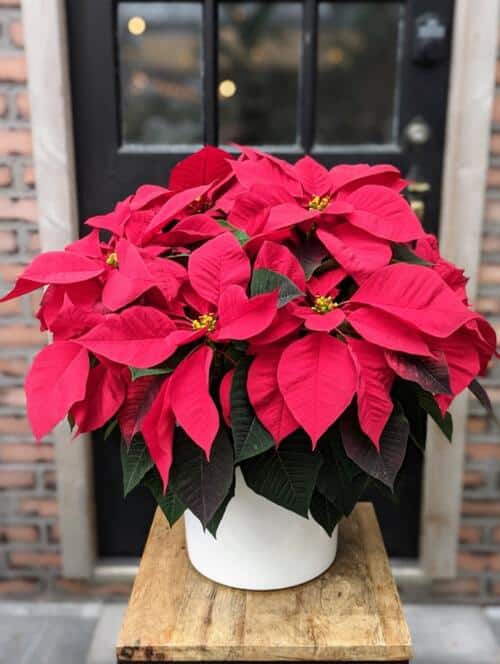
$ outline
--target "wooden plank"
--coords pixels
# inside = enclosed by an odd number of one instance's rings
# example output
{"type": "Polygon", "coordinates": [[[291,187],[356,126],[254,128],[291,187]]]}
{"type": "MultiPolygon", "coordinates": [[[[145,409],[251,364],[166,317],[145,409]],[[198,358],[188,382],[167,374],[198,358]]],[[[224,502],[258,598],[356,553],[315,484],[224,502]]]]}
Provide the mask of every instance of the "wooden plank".
{"type": "Polygon", "coordinates": [[[156,513],[119,637],[116,650],[118,659],[125,662],[170,661],[251,661],[268,662],[276,660],[311,661],[354,661],[401,662],[411,658],[411,641],[372,505],[359,504],[351,517],[341,524],[337,559],[331,569],[314,581],[292,589],[266,592],[249,592],[227,588],[205,579],[191,567],[186,555],[183,522],[169,530],[161,511],[156,513]]]}

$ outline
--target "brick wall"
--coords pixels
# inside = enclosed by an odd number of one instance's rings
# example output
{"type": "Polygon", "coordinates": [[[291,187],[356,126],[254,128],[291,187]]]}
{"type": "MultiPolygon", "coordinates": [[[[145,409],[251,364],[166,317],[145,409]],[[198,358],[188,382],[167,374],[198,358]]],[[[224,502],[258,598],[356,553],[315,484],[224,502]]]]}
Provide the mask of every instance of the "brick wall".
{"type": "MultiPolygon", "coordinates": [[[[54,450],[50,440],[39,446],[33,445],[24,411],[23,377],[31,358],[43,342],[33,312],[37,296],[2,305],[0,319],[0,596],[23,596],[50,592],[78,595],[111,595],[128,593],[128,585],[109,585],[100,587],[61,578],[54,450]]],[[[36,185],[32,163],[29,108],[19,0],[0,0],[0,277],[10,283],[39,248],[37,228],[36,185]]],[[[425,598],[432,594],[443,600],[494,602],[500,600],[500,455],[499,432],[491,426],[474,404],[469,419],[460,538],[459,575],[457,579],[437,584],[423,592],[425,598]]],[[[485,218],[479,300],[479,308],[500,331],[500,64],[497,79],[499,90],[493,116],[490,165],[485,218]]],[[[497,406],[500,401],[500,362],[486,380],[497,406]]]]}

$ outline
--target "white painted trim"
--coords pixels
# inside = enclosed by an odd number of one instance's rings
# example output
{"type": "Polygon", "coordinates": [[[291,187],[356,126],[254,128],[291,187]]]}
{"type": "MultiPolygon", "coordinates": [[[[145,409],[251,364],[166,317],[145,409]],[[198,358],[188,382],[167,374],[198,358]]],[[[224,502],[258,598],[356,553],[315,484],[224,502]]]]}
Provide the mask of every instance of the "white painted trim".
{"type": "MultiPolygon", "coordinates": [[[[42,251],[61,249],[78,237],[78,222],[73,140],[73,133],[64,0],[23,0],[22,7],[28,69],[37,191],[42,251]]],[[[93,486],[89,436],[83,436],[72,443],[68,427],[62,423],[55,432],[56,458],[62,553],[62,570],[65,577],[87,578],[91,575],[95,560],[95,539],[93,486]]]]}
{"type": "MultiPolygon", "coordinates": [[[[441,251],[446,258],[465,268],[469,280],[468,293],[472,302],[476,297],[487,170],[497,51],[498,0],[456,0],[451,74],[440,230],[441,251]]],[[[432,578],[450,578],[456,575],[456,560],[462,496],[462,481],[465,447],[467,408],[467,395],[463,394],[453,403],[454,435],[451,447],[435,425],[431,424],[427,442],[427,452],[424,470],[424,494],[422,514],[421,559],[424,572],[432,578]]]]}
{"type": "MultiPolygon", "coordinates": [[[[450,94],[441,222],[441,247],[446,257],[464,266],[471,279],[469,292],[472,300],[475,296],[479,258],[479,251],[496,53],[498,0],[457,0],[455,16],[450,94]]],[[[22,0],[26,37],[32,112],[32,122],[43,250],[60,248],[77,236],[76,188],[66,34],[64,0],[22,0]]],[[[454,406],[455,440],[451,449],[434,428],[430,429],[424,475],[424,494],[422,515],[421,568],[411,568],[411,577],[450,577],[455,574],[461,497],[466,414],[466,397],[461,397],[454,406]]],[[[66,576],[89,578],[94,574],[95,541],[93,486],[89,444],[81,439],[71,444],[67,430],[60,429],[56,434],[63,558],[63,571],[66,576]]],[[[97,578],[106,576],[104,567],[97,566],[97,578]]]]}

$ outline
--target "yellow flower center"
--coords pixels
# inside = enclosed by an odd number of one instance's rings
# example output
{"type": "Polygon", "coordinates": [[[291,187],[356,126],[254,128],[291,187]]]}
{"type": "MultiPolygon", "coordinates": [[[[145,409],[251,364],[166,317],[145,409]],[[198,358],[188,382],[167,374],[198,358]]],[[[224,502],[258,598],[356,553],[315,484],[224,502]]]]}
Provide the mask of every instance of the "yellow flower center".
{"type": "Polygon", "coordinates": [[[340,306],[334,302],[332,296],[317,296],[314,301],[314,305],[312,308],[312,310],[320,314],[325,314],[340,306]]]}
{"type": "Polygon", "coordinates": [[[202,314],[196,319],[192,321],[192,326],[193,330],[198,330],[205,329],[209,332],[214,332],[217,320],[214,314],[202,314]]]}
{"type": "Polygon", "coordinates": [[[107,256],[106,261],[107,265],[112,266],[110,267],[117,268],[118,266],[118,257],[116,252],[112,252],[107,256]]]}
{"type": "Polygon", "coordinates": [[[308,209],[311,210],[324,211],[328,205],[330,201],[330,196],[325,196],[321,197],[321,196],[316,195],[308,202],[308,209]]]}
{"type": "Polygon", "coordinates": [[[211,206],[210,201],[203,196],[198,196],[193,201],[190,206],[190,210],[195,213],[202,213],[207,211],[211,206]]]}

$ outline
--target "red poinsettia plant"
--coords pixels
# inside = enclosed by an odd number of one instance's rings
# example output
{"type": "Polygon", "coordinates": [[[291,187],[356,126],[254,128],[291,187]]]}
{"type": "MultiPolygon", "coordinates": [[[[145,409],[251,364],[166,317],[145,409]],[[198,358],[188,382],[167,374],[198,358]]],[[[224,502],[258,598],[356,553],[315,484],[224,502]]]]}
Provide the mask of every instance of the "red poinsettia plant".
{"type": "Polygon", "coordinates": [[[38,314],[42,329],[52,332],[52,342],[37,355],[26,379],[28,418],[38,441],[67,415],[75,433],[120,428],[125,494],[142,482],[150,488],[172,524],[188,507],[214,534],[234,491],[235,468],[239,466],[250,489],[305,517],[312,515],[330,534],[341,515],[349,513],[369,482],[393,488],[409,444],[425,445],[425,416],[429,414],[451,438],[450,403],[467,387],[489,408],[486,394],[476,381],[496,351],[494,329],[468,305],[463,272],[441,257],[435,237],[426,233],[402,194],[407,183],[393,165],[341,165],[328,170],[308,156],[293,165],[251,148],[242,148],[239,157],[209,146],[174,167],[168,187],[142,186],[108,214],[88,219],[89,234],[62,251],[43,253],[28,266],[4,301],[47,285],[38,314]]]}

